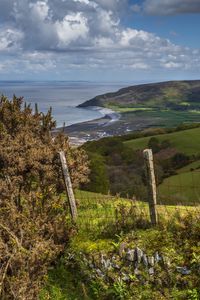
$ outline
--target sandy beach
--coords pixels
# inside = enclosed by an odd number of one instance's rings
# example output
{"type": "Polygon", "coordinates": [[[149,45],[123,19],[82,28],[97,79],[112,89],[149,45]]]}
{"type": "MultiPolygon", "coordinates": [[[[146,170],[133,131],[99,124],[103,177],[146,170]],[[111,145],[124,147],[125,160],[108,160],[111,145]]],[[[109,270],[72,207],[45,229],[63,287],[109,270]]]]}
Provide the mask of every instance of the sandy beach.
{"type": "Polygon", "coordinates": [[[64,127],[59,127],[54,130],[53,133],[59,132],[60,130],[64,130],[64,131],[69,137],[71,144],[76,145],[80,145],[88,141],[95,140],[99,139],[103,137],[114,135],[114,134],[109,132],[108,128],[112,125],[120,120],[121,116],[121,114],[113,111],[110,109],[98,107],[91,107],[91,110],[95,110],[101,112],[102,116],[102,118],[100,118],[89,121],[79,123],[64,127]]]}
{"type": "Polygon", "coordinates": [[[97,140],[106,137],[113,136],[117,136],[127,134],[133,131],[141,130],[154,124],[154,120],[151,118],[143,118],[134,113],[117,113],[109,109],[99,108],[94,109],[100,109],[104,110],[105,115],[101,118],[95,119],[90,121],[79,123],[69,126],[62,128],[57,128],[54,132],[61,130],[64,130],[65,134],[69,136],[71,144],[76,145],[81,145],[88,141],[97,140]]]}

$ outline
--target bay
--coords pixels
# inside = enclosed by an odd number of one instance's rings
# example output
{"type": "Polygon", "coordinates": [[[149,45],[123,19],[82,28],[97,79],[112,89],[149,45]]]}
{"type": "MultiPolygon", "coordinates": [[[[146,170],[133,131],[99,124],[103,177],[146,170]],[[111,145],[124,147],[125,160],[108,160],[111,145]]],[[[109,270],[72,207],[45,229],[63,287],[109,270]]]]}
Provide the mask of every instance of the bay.
{"type": "Polygon", "coordinates": [[[77,108],[76,106],[100,94],[108,92],[116,91],[120,88],[127,86],[127,83],[119,82],[98,82],[76,81],[45,81],[41,82],[35,81],[0,81],[0,93],[11,99],[14,93],[18,97],[23,97],[27,103],[31,103],[33,109],[36,102],[40,110],[45,113],[49,108],[51,106],[53,110],[53,115],[57,122],[57,127],[62,126],[64,122],[66,126],[99,118],[105,115],[105,110],[99,110],[83,108],[77,108]]]}

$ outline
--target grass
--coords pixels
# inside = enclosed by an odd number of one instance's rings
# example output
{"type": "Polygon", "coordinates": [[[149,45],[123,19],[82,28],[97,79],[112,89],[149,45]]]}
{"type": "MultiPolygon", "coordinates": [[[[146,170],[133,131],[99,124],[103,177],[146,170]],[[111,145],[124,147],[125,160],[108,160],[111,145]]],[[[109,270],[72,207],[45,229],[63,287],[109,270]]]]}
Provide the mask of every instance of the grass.
{"type": "Polygon", "coordinates": [[[183,168],[180,173],[174,176],[172,176],[164,180],[164,182],[160,185],[158,189],[159,191],[159,198],[162,203],[179,203],[184,204],[190,203],[195,205],[196,203],[200,203],[200,170],[192,171],[187,171],[187,170],[186,166],[184,170],[183,168]]]}
{"type": "Polygon", "coordinates": [[[198,161],[195,161],[182,168],[178,169],[177,172],[178,174],[187,172],[200,169],[200,160],[196,160],[198,161]]]}
{"type": "Polygon", "coordinates": [[[90,292],[85,285],[83,280],[82,275],[79,271],[79,269],[72,266],[67,265],[63,257],[55,267],[49,270],[48,278],[45,287],[41,290],[40,295],[40,300],[78,300],[83,299],[88,300],[92,300],[94,299],[90,296],[90,292]]]}
{"type": "MultiPolygon", "coordinates": [[[[120,244],[123,241],[133,248],[137,245],[139,247],[146,250],[151,255],[159,249],[163,253],[168,254],[170,250],[173,255],[177,255],[174,249],[175,245],[170,232],[157,228],[145,228],[149,218],[147,203],[120,198],[82,191],[76,191],[76,198],[78,202],[78,232],[71,236],[70,242],[66,250],[66,254],[49,272],[45,287],[41,290],[40,297],[41,300],[77,300],[81,299],[90,300],[97,299],[95,294],[93,289],[96,285],[92,289],[93,282],[88,280],[91,275],[91,270],[87,270],[82,261],[80,252],[85,254],[88,259],[99,259],[100,254],[104,253],[110,257],[110,252],[115,254],[120,244]],[[69,256],[76,257],[73,263],[69,263],[69,256]],[[116,216],[115,211],[121,208],[121,213],[116,216]],[[141,222],[135,227],[137,219],[141,222]]],[[[175,206],[166,206],[158,205],[158,212],[161,219],[171,220],[178,213],[182,216],[188,215],[188,212],[193,214],[197,213],[194,207],[175,206]]],[[[150,300],[152,293],[151,287],[148,287],[149,291],[150,300]]],[[[119,298],[110,298],[114,300],[119,298]]],[[[105,299],[103,297],[98,299],[105,299]]]]}
{"type": "Polygon", "coordinates": [[[109,104],[109,103],[105,105],[105,107],[111,109],[116,112],[124,113],[129,112],[146,111],[150,111],[154,109],[150,107],[135,106],[133,107],[134,106],[127,107],[129,106],[125,106],[114,104],[109,104]]]}
{"type": "Polygon", "coordinates": [[[141,111],[132,112],[134,118],[134,115],[141,118],[144,121],[150,119],[154,122],[152,126],[168,128],[175,127],[183,123],[195,123],[200,121],[200,117],[199,112],[198,110],[188,111],[178,111],[166,109],[167,110],[162,110],[156,109],[158,110],[151,110],[141,111]]]}
{"type": "MultiPolygon", "coordinates": [[[[194,128],[196,129],[192,129],[166,134],[157,135],[156,138],[157,138],[161,141],[165,140],[169,140],[171,143],[172,147],[176,148],[179,151],[184,153],[188,155],[195,155],[199,153],[200,153],[200,128],[194,128]]],[[[130,147],[134,150],[143,149],[147,148],[150,137],[143,137],[145,138],[140,138],[132,140],[125,142],[126,145],[130,147]]]]}

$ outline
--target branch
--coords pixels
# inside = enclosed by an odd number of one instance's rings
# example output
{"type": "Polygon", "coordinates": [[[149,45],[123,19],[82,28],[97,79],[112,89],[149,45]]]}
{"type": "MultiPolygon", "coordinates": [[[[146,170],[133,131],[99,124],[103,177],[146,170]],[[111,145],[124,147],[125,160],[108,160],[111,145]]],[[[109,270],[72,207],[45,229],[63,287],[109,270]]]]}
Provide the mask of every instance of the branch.
{"type": "Polygon", "coordinates": [[[6,277],[7,271],[10,263],[14,255],[15,254],[11,255],[7,262],[5,269],[3,273],[2,279],[0,283],[0,296],[1,296],[3,288],[3,284],[6,277]]]}
{"type": "Polygon", "coordinates": [[[19,248],[23,248],[18,239],[7,227],[0,223],[0,227],[6,231],[12,238],[16,243],[19,248]]]}

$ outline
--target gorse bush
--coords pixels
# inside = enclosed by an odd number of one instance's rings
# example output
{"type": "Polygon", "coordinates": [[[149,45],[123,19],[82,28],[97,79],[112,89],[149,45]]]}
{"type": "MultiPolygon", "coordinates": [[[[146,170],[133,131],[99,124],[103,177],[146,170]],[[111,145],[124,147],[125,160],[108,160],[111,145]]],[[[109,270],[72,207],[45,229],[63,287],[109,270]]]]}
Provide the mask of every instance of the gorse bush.
{"type": "Polygon", "coordinates": [[[2,95],[0,102],[0,267],[0,298],[4,300],[11,299],[38,299],[38,291],[47,271],[49,265],[63,250],[67,239],[66,214],[64,201],[60,194],[64,188],[58,153],[61,149],[65,151],[74,188],[87,181],[88,170],[87,157],[84,151],[70,148],[67,137],[62,134],[52,137],[51,132],[56,124],[49,109],[46,115],[39,113],[37,107],[34,113],[30,106],[23,103],[23,99],[14,96],[12,102],[2,95]]]}

